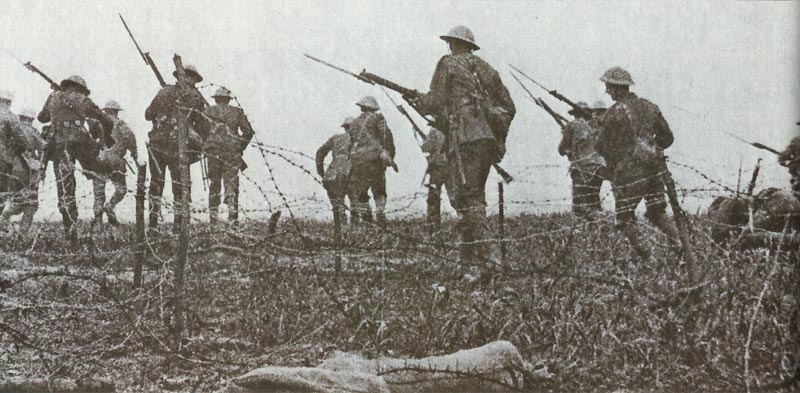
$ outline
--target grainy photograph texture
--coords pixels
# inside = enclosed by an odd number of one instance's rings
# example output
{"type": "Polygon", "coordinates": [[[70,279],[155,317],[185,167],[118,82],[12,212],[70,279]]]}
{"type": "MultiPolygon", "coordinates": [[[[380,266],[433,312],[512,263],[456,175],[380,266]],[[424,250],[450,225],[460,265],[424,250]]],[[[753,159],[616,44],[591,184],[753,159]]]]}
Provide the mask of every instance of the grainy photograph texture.
{"type": "Polygon", "coordinates": [[[2,1],[0,50],[0,392],[286,392],[359,393],[567,391],[631,392],[635,391],[800,391],[800,31],[799,2],[247,1],[2,1]]]}

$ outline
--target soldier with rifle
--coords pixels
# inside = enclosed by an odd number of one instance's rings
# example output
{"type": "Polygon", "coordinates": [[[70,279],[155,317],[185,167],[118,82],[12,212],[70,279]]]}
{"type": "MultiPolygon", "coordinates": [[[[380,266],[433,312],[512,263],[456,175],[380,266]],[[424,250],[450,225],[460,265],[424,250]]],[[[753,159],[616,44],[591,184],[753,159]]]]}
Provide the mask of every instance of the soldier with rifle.
{"type": "Polygon", "coordinates": [[[93,226],[102,223],[103,214],[107,215],[108,223],[114,226],[119,226],[114,210],[116,206],[125,196],[127,192],[126,178],[126,170],[129,165],[126,161],[126,155],[129,151],[138,168],[138,156],[135,135],[126,122],[119,118],[119,112],[123,110],[116,101],[112,100],[106,103],[102,110],[115,122],[111,134],[115,142],[113,146],[103,149],[100,153],[95,173],[90,177],[93,182],[94,206],[94,218],[91,222],[93,226]],[[106,203],[105,196],[106,182],[110,180],[115,190],[110,200],[106,203]]]}
{"type": "Polygon", "coordinates": [[[350,133],[352,140],[352,144],[350,156],[352,163],[350,178],[350,185],[355,201],[351,201],[351,209],[354,221],[371,222],[372,218],[369,203],[369,194],[370,190],[375,201],[376,221],[380,227],[384,227],[386,223],[385,210],[387,198],[385,171],[386,167],[391,167],[397,172],[397,166],[394,161],[395,151],[394,139],[391,131],[387,126],[384,116],[378,112],[380,108],[374,97],[366,96],[355,104],[361,108],[361,114],[352,122],[350,133]]]}
{"type": "Polygon", "coordinates": [[[74,172],[74,164],[76,159],[81,165],[84,171],[95,171],[101,146],[110,146],[114,144],[111,134],[114,123],[89,97],[90,91],[82,77],[75,75],[62,81],[60,85],[51,86],[56,89],[48,98],[37,118],[42,123],[51,123],[51,135],[48,140],[47,155],[48,159],[53,162],[59,199],[59,207],[64,225],[65,234],[70,241],[75,242],[77,238],[74,225],[78,217],[77,203],[75,199],[76,183],[74,172]],[[90,133],[84,126],[87,119],[95,119],[101,123],[96,132],[90,133]]]}
{"type": "MultiPolygon", "coordinates": [[[[150,206],[148,226],[154,229],[158,223],[166,173],[169,169],[172,180],[172,192],[176,201],[181,199],[182,193],[186,193],[187,201],[190,201],[191,191],[188,185],[191,179],[186,179],[185,185],[180,173],[177,134],[179,121],[178,116],[188,113],[189,163],[196,162],[200,159],[203,143],[210,127],[204,113],[207,107],[207,103],[195,85],[204,79],[194,66],[186,65],[185,70],[187,79],[185,88],[176,84],[164,86],[157,94],[145,111],[145,119],[153,123],[153,127],[149,134],[149,144],[148,148],[151,179],[149,193],[150,206]]],[[[177,231],[184,217],[176,214],[173,230],[177,231]]],[[[177,78],[175,71],[173,75],[177,78]]]]}
{"type": "Polygon", "coordinates": [[[19,114],[19,118],[22,132],[25,138],[25,151],[21,154],[25,165],[19,168],[22,172],[20,181],[27,176],[27,185],[21,184],[23,187],[18,198],[11,198],[9,207],[2,212],[2,221],[7,221],[13,216],[19,214],[23,214],[21,221],[21,229],[26,230],[30,227],[35,213],[38,209],[38,191],[40,175],[40,171],[44,171],[41,158],[45,150],[46,143],[40,135],[38,131],[32,123],[37,114],[32,109],[26,108],[19,114]]]}
{"type": "Polygon", "coordinates": [[[447,185],[454,179],[450,179],[448,175],[448,161],[446,151],[446,135],[435,127],[431,127],[421,146],[422,151],[427,154],[427,164],[426,173],[428,177],[428,183],[426,184],[428,191],[426,202],[427,203],[426,216],[427,222],[431,229],[438,227],[441,223],[441,196],[442,188],[446,189],[450,197],[451,192],[447,185]]]}
{"type": "MultiPolygon", "coordinates": [[[[794,137],[784,151],[780,152],[778,156],[779,163],[784,166],[789,170],[791,178],[790,181],[793,195],[800,201],[800,137],[794,137]]],[[[795,123],[800,127],[800,122],[795,123]]]]}
{"type": "Polygon", "coordinates": [[[347,223],[344,198],[348,196],[352,205],[355,200],[355,195],[348,195],[350,191],[349,180],[352,164],[350,156],[352,144],[351,134],[353,118],[348,116],[341,125],[345,132],[331,136],[317,151],[315,157],[317,174],[321,177],[332,207],[335,227],[338,228],[347,223]],[[332,159],[326,170],[324,166],[325,157],[332,152],[332,159]]]}
{"type": "MultiPolygon", "coordinates": [[[[485,185],[491,167],[501,160],[505,152],[505,143],[508,130],[516,111],[514,104],[498,73],[487,63],[472,52],[480,49],[471,30],[463,26],[457,26],[441,37],[449,46],[450,54],[442,57],[438,63],[430,84],[430,92],[423,94],[413,93],[404,97],[423,115],[434,115],[446,137],[446,153],[449,165],[448,172],[452,178],[447,191],[453,193],[454,208],[459,212],[461,240],[460,256],[463,262],[471,263],[488,259],[492,263],[499,263],[499,257],[493,248],[487,250],[488,226],[486,218],[485,185]]],[[[491,273],[481,278],[491,278],[491,273]]]]}
{"type": "Polygon", "coordinates": [[[600,212],[600,191],[605,175],[605,161],[599,154],[595,147],[600,130],[592,116],[587,118],[592,112],[587,103],[581,101],[576,104],[584,111],[572,109],[568,113],[574,116],[574,120],[566,124],[562,129],[562,138],[557,149],[561,156],[567,156],[570,162],[570,174],[572,181],[572,210],[576,215],[587,216],[600,212]]]}
{"type": "Polygon", "coordinates": [[[13,99],[11,91],[1,90],[0,95],[0,210],[5,218],[7,212],[3,211],[7,200],[11,202],[12,206],[20,204],[20,192],[28,185],[28,175],[27,166],[22,155],[26,149],[26,140],[18,117],[10,109],[13,99]]]}
{"type": "Polygon", "coordinates": [[[238,203],[239,183],[238,172],[246,168],[242,155],[245,149],[254,136],[254,132],[250,123],[242,109],[238,107],[229,105],[232,96],[230,91],[224,87],[220,87],[212,96],[216,104],[207,109],[206,114],[212,127],[211,131],[206,140],[205,151],[208,161],[209,195],[209,217],[212,224],[217,222],[221,188],[224,184],[224,201],[228,208],[228,220],[234,224],[238,222],[238,203]]]}
{"type": "Polygon", "coordinates": [[[607,70],[600,79],[606,85],[606,92],[616,103],[605,112],[601,123],[602,129],[597,144],[597,150],[605,159],[614,194],[618,228],[625,234],[641,260],[646,261],[651,257],[650,251],[640,237],[636,227],[635,209],[643,199],[646,203],[646,217],[649,222],[665,233],[673,244],[680,240],[683,246],[684,257],[688,261],[692,259],[688,242],[688,225],[678,202],[671,175],[667,167],[663,150],[671,146],[674,140],[673,134],[658,107],[648,100],[640,98],[628,89],[634,83],[629,72],[619,67],[614,67],[607,70]],[[663,195],[667,192],[677,225],[673,226],[665,212],[667,204],[663,195]]]}

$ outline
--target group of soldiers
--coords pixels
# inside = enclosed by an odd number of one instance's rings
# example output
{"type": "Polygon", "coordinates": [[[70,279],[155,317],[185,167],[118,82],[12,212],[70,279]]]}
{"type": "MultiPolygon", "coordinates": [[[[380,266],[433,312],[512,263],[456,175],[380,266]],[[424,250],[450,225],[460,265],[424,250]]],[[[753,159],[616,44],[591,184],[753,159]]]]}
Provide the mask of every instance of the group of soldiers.
{"type": "MultiPolygon", "coordinates": [[[[428,154],[428,223],[439,223],[441,189],[446,188],[451,204],[459,214],[460,260],[498,263],[497,250],[489,239],[485,208],[485,187],[490,168],[504,157],[507,132],[517,110],[497,71],[473,53],[479,49],[472,32],[467,27],[459,26],[439,37],[448,44],[450,52],[438,61],[429,92],[403,96],[422,116],[431,115],[435,121],[422,150],[428,154]]],[[[682,214],[664,151],[674,143],[673,133],[657,105],[630,91],[635,82],[629,72],[619,67],[611,67],[599,78],[614,103],[608,108],[599,100],[592,107],[581,101],[569,112],[575,119],[563,125],[559,153],[569,159],[573,190],[573,212],[589,219],[601,210],[600,190],[604,181],[610,182],[615,200],[617,228],[626,236],[637,255],[643,260],[651,258],[651,252],[636,228],[635,211],[640,202],[645,201],[647,220],[665,234],[676,247],[687,240],[685,224],[679,221],[682,214]],[[675,223],[666,214],[668,198],[675,217],[675,223]]],[[[346,132],[332,137],[317,152],[317,168],[330,197],[336,222],[344,222],[344,196],[350,197],[354,221],[362,214],[368,201],[364,182],[377,181],[381,184],[373,189],[377,208],[382,215],[386,199],[384,169],[394,162],[394,148],[388,128],[382,117],[370,125],[347,118],[342,125],[346,132]],[[355,169],[370,162],[359,153],[363,143],[369,144],[374,172],[355,169]],[[327,171],[323,170],[325,156],[332,150],[334,158],[327,171]]],[[[798,178],[799,137],[780,158],[798,178]]],[[[692,258],[685,244],[681,244],[684,259],[692,258]]],[[[364,110],[364,102],[375,102],[371,96],[357,103],[364,110]]],[[[800,188],[800,180],[793,180],[796,189],[800,188]]],[[[377,104],[370,104],[372,110],[378,111],[377,104]]]]}
{"type": "MultiPolygon", "coordinates": [[[[0,193],[3,208],[2,219],[7,222],[11,216],[22,213],[21,230],[27,230],[38,207],[38,188],[49,162],[53,164],[58,196],[58,207],[61,214],[66,238],[77,241],[76,224],[78,217],[76,197],[75,161],[79,162],[84,175],[93,182],[94,208],[93,226],[101,225],[105,214],[110,225],[119,225],[114,209],[127,193],[125,176],[129,164],[126,159],[128,152],[139,169],[146,167],[139,162],[135,134],[119,116],[123,108],[115,101],[108,101],[101,110],[89,97],[91,92],[81,76],[71,76],[55,86],[39,114],[27,108],[18,116],[9,110],[13,99],[10,92],[0,91],[0,193]],[[106,202],[105,189],[109,180],[114,186],[114,194],[106,202]],[[45,126],[41,134],[31,125],[34,117],[45,126]]],[[[190,197],[190,180],[182,178],[179,168],[180,159],[178,145],[179,125],[187,127],[189,163],[207,160],[210,221],[216,224],[222,187],[231,222],[236,223],[238,219],[238,175],[246,167],[241,155],[255,134],[242,108],[229,105],[233,97],[228,89],[221,87],[212,96],[216,105],[210,106],[195,86],[203,78],[194,66],[185,66],[183,83],[164,85],[145,111],[145,118],[153,123],[147,147],[151,177],[149,191],[149,227],[155,228],[158,224],[166,170],[170,171],[173,192],[176,202],[184,192],[190,197]]],[[[175,228],[186,218],[176,213],[175,228]]]]}

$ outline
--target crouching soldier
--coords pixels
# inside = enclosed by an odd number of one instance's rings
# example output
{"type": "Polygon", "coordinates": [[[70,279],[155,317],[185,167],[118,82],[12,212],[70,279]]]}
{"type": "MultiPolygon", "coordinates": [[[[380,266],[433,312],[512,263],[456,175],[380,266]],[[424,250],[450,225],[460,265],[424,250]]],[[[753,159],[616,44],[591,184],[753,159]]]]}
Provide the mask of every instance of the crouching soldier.
{"type": "Polygon", "coordinates": [[[208,161],[209,193],[209,217],[212,224],[217,223],[220,200],[220,191],[224,185],[224,201],[228,208],[228,218],[231,223],[237,223],[239,207],[238,203],[239,183],[239,171],[246,168],[242,156],[245,149],[254,136],[254,131],[242,109],[234,106],[229,105],[232,96],[230,91],[221,86],[212,97],[216,104],[207,109],[206,113],[210,120],[212,129],[207,139],[205,150],[208,161]]]}
{"type": "MultiPolygon", "coordinates": [[[[317,172],[322,179],[322,183],[328,195],[333,211],[334,226],[338,228],[347,223],[347,218],[345,212],[345,196],[347,196],[349,188],[349,178],[351,167],[350,157],[349,157],[352,144],[350,135],[351,125],[354,119],[351,117],[346,118],[341,126],[346,132],[334,135],[327,140],[316,152],[316,168],[317,172]],[[324,168],[324,161],[326,156],[332,152],[332,159],[326,170],[324,168]]],[[[351,204],[353,203],[353,198],[350,198],[351,204]]]]}
{"type": "Polygon", "coordinates": [[[111,133],[114,143],[111,147],[103,149],[100,153],[95,172],[92,177],[94,196],[94,218],[91,222],[93,226],[102,223],[103,214],[106,214],[109,224],[116,226],[119,224],[114,211],[115,207],[125,196],[127,192],[126,179],[127,164],[125,156],[129,151],[138,168],[137,144],[134,133],[124,121],[119,118],[119,113],[122,109],[118,103],[112,100],[107,102],[102,109],[115,123],[111,133]],[[106,203],[105,196],[106,182],[110,180],[115,190],[110,200],[106,203]]]}
{"type": "Polygon", "coordinates": [[[22,230],[27,230],[31,224],[35,213],[38,209],[38,193],[39,181],[43,174],[44,169],[42,165],[43,161],[44,151],[46,144],[39,132],[32,123],[37,114],[31,109],[25,108],[19,116],[22,132],[25,139],[25,150],[22,154],[25,166],[19,169],[24,172],[23,177],[27,177],[27,186],[22,185],[22,189],[19,193],[19,198],[15,198],[11,199],[12,204],[7,209],[3,211],[2,220],[6,221],[16,214],[23,214],[20,224],[22,230]]]}

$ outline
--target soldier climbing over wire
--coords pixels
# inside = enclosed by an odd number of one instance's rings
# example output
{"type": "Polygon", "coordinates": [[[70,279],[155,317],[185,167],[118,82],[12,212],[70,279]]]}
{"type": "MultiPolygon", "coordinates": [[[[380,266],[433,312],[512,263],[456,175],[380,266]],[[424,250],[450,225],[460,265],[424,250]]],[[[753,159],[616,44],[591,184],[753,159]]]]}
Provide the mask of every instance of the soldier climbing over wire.
{"type": "Polygon", "coordinates": [[[84,171],[94,171],[101,147],[114,145],[111,133],[114,123],[89,97],[90,91],[82,77],[75,75],[61,81],[60,89],[51,93],[37,119],[42,123],[51,123],[46,154],[49,160],[53,162],[59,200],[59,207],[64,225],[65,234],[70,241],[75,242],[78,236],[74,226],[78,218],[78,211],[75,197],[76,187],[74,164],[77,159],[84,171]],[[100,127],[93,133],[84,127],[87,119],[94,119],[100,122],[100,127]]]}
{"type": "Polygon", "coordinates": [[[334,222],[337,228],[348,222],[345,212],[346,208],[344,198],[349,196],[351,205],[355,197],[349,195],[349,180],[351,165],[350,153],[352,145],[350,133],[352,129],[351,126],[354,120],[352,117],[346,117],[341,126],[345,132],[331,136],[316,152],[316,169],[325,188],[332,206],[334,222]],[[324,161],[328,153],[332,153],[332,159],[326,170],[324,166],[324,161]]]}
{"type": "Polygon", "coordinates": [[[392,132],[388,127],[382,114],[378,112],[380,108],[374,97],[366,96],[355,104],[360,107],[362,112],[352,123],[350,133],[352,140],[351,154],[352,164],[350,185],[352,193],[356,200],[351,200],[351,214],[354,222],[363,221],[372,222],[372,216],[369,204],[369,190],[375,200],[376,221],[379,226],[384,227],[386,222],[385,211],[387,197],[385,171],[386,167],[391,167],[397,172],[397,167],[394,161],[395,147],[392,132]]]}
{"type": "Polygon", "coordinates": [[[20,167],[20,170],[24,172],[21,177],[27,177],[27,185],[21,184],[22,188],[19,192],[19,198],[12,198],[10,206],[2,212],[2,221],[7,221],[13,216],[19,214],[23,214],[22,218],[20,222],[22,230],[27,231],[30,227],[35,213],[38,209],[38,197],[39,181],[43,167],[41,159],[43,155],[46,143],[32,123],[36,115],[34,110],[27,108],[20,113],[19,118],[22,132],[25,138],[25,150],[21,155],[25,165],[20,167]]]}
{"type": "MultiPolygon", "coordinates": [[[[601,124],[603,129],[597,142],[597,150],[605,159],[614,194],[618,228],[626,235],[637,254],[644,261],[648,260],[652,254],[640,237],[636,227],[635,209],[643,199],[646,203],[645,218],[669,237],[670,242],[674,244],[681,236],[666,215],[665,189],[672,180],[671,175],[667,169],[663,150],[671,146],[674,140],[673,134],[658,107],[648,100],[640,98],[628,89],[634,83],[629,72],[619,67],[614,67],[607,70],[600,79],[606,85],[606,93],[616,102],[604,114],[601,124]]],[[[677,219],[681,211],[675,211],[677,200],[673,205],[673,213],[677,219]]],[[[685,253],[686,259],[690,258],[690,254],[685,253]]]]}
{"type": "Polygon", "coordinates": [[[211,123],[211,131],[206,140],[205,151],[208,159],[209,195],[209,219],[212,224],[217,223],[221,189],[224,185],[224,201],[228,208],[228,218],[231,223],[237,223],[239,207],[238,203],[239,185],[238,172],[246,168],[242,156],[245,149],[254,136],[254,132],[245,114],[241,108],[229,105],[232,96],[230,90],[221,86],[212,96],[216,104],[207,109],[206,113],[211,123]]]}
{"type": "MultiPolygon", "coordinates": [[[[185,90],[176,84],[167,85],[160,90],[145,111],[145,119],[153,122],[153,127],[149,134],[148,150],[151,179],[149,193],[150,207],[148,225],[151,229],[157,227],[165,182],[166,171],[169,170],[172,181],[172,191],[175,201],[181,200],[182,192],[186,192],[187,200],[191,202],[191,189],[182,182],[179,161],[177,133],[178,123],[177,116],[189,110],[187,122],[189,126],[189,163],[198,162],[202,153],[203,143],[210,128],[203,114],[207,106],[205,99],[194,86],[204,79],[194,67],[188,64],[185,68],[189,90],[185,90]],[[187,95],[182,93],[188,91],[187,95]]],[[[183,218],[177,213],[172,231],[177,231],[183,218]]],[[[177,72],[173,72],[173,76],[177,77],[177,72]]],[[[190,185],[190,178],[185,182],[190,185]]]]}
{"type": "Polygon", "coordinates": [[[113,146],[103,149],[100,153],[95,173],[90,176],[93,182],[94,206],[94,217],[92,221],[93,226],[102,223],[103,214],[107,215],[108,223],[115,226],[119,225],[114,209],[127,193],[126,176],[127,166],[126,155],[129,151],[138,168],[138,156],[135,135],[126,122],[119,118],[119,113],[123,108],[115,101],[111,100],[106,103],[102,110],[115,122],[111,134],[115,142],[113,146]],[[114,186],[115,192],[107,203],[105,197],[106,182],[110,180],[114,186]]]}
{"type": "MultiPolygon", "coordinates": [[[[451,200],[460,216],[461,249],[460,254],[462,261],[469,263],[487,259],[495,265],[500,261],[495,246],[487,250],[488,224],[486,219],[485,184],[492,165],[501,161],[505,151],[505,143],[508,130],[516,111],[515,106],[497,71],[473,52],[480,49],[476,43],[472,31],[462,25],[439,37],[449,45],[450,53],[439,60],[430,84],[430,92],[413,97],[405,97],[424,115],[433,115],[444,126],[439,129],[447,136],[446,149],[448,172],[447,192],[453,194],[451,200]]],[[[491,274],[487,274],[482,279],[491,280],[491,274]]]]}
{"type": "Polygon", "coordinates": [[[595,116],[589,117],[594,113],[585,102],[578,102],[577,105],[584,110],[571,109],[568,113],[574,116],[574,120],[566,124],[562,130],[562,139],[558,147],[559,154],[568,158],[570,162],[570,174],[572,181],[572,211],[576,214],[583,216],[588,216],[601,212],[600,199],[600,191],[605,175],[605,162],[596,149],[596,144],[600,131],[594,120],[595,116]]]}

